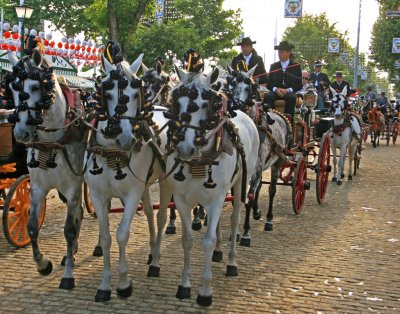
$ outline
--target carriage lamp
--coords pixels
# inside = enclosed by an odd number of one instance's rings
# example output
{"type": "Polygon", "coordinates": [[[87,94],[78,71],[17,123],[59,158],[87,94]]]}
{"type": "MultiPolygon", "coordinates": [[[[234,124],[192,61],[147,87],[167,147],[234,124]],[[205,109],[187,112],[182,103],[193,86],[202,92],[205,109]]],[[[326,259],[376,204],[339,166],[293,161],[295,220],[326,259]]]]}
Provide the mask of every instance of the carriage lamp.
{"type": "Polygon", "coordinates": [[[33,12],[33,8],[30,7],[26,5],[20,5],[22,6],[17,6],[15,7],[17,16],[19,21],[21,22],[21,59],[24,55],[25,50],[24,39],[24,25],[25,19],[30,19],[31,16],[33,12]]]}
{"type": "Polygon", "coordinates": [[[314,86],[310,85],[306,88],[306,90],[303,99],[303,105],[307,107],[309,110],[313,108],[317,105],[317,101],[318,95],[314,86]]]}

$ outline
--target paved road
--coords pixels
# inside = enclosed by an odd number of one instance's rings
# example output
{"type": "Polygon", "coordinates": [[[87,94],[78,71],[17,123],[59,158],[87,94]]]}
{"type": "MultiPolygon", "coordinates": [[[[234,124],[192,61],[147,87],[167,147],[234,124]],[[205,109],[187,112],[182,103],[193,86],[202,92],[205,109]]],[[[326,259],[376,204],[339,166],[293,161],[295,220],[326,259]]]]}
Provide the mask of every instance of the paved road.
{"type": "MultiPolygon", "coordinates": [[[[166,236],[162,247],[161,278],[146,278],[147,273],[148,237],[145,216],[135,216],[128,247],[129,271],[135,287],[133,294],[128,300],[117,299],[115,291],[118,251],[115,239],[115,232],[121,214],[113,214],[111,220],[113,235],[112,257],[114,290],[111,301],[104,304],[94,303],[94,296],[101,279],[102,259],[93,257],[91,253],[97,239],[98,229],[96,220],[90,217],[84,220],[75,274],[76,288],[70,292],[58,289],[63,267],[58,265],[65,251],[65,241],[63,237],[64,208],[57,198],[48,197],[48,211],[41,234],[41,243],[45,256],[52,260],[55,267],[48,277],[39,276],[33,263],[30,247],[16,250],[7,245],[5,238],[0,235],[0,312],[57,313],[200,313],[204,312],[261,313],[400,313],[400,217],[399,213],[400,171],[400,148],[391,146],[374,149],[367,142],[359,174],[352,182],[346,182],[341,186],[330,184],[325,204],[318,205],[315,196],[314,180],[307,195],[305,207],[301,215],[294,215],[291,208],[291,189],[279,186],[276,201],[274,232],[266,234],[263,230],[263,222],[253,222],[252,237],[252,248],[238,248],[239,277],[225,278],[226,261],[228,249],[228,221],[230,206],[225,206],[223,217],[224,261],[213,265],[213,305],[208,309],[197,306],[195,300],[199,285],[203,259],[201,242],[204,230],[195,233],[192,263],[192,299],[180,301],[174,297],[183,265],[179,224],[177,235],[166,236]]],[[[261,201],[266,204],[267,194],[264,186],[261,201]]]]}

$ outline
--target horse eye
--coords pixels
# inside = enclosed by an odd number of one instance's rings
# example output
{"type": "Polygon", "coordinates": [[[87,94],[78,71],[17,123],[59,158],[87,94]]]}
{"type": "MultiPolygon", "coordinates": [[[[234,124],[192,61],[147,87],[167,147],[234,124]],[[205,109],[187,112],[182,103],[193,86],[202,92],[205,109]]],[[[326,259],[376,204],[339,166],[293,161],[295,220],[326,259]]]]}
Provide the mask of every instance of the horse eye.
{"type": "Polygon", "coordinates": [[[248,86],[247,88],[246,86],[245,91],[248,92],[249,90],[248,86]]]}
{"type": "Polygon", "coordinates": [[[39,88],[39,85],[34,85],[31,87],[31,91],[33,92],[39,90],[40,86],[39,88]]]}

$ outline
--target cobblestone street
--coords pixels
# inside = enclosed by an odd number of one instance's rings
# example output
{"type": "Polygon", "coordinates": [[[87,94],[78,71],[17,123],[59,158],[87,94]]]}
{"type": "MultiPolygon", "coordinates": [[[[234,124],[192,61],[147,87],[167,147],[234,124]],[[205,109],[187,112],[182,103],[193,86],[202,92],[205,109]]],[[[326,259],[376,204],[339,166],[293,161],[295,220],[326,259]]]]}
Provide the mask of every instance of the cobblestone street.
{"type": "Polygon", "coordinates": [[[318,205],[315,194],[315,176],[310,170],[311,187],[306,196],[305,207],[300,215],[294,215],[291,206],[291,188],[279,186],[275,202],[274,229],[270,234],[263,231],[268,195],[268,186],[263,186],[260,202],[263,212],[263,221],[252,221],[252,244],[250,248],[238,246],[238,277],[226,277],[225,273],[229,244],[229,226],[230,204],[226,204],[223,213],[223,262],[213,264],[213,303],[208,309],[196,305],[197,290],[200,285],[203,264],[202,241],[206,228],[195,233],[192,259],[192,299],[179,301],[175,296],[183,265],[180,221],[177,221],[177,235],[165,235],[162,247],[161,269],[160,278],[147,278],[148,230],[145,215],[135,216],[127,251],[130,277],[133,281],[133,295],[127,299],[119,299],[116,294],[118,262],[118,248],[114,235],[122,214],[112,214],[110,220],[113,242],[112,247],[113,289],[110,301],[103,304],[94,302],[96,290],[101,280],[103,259],[91,256],[98,237],[98,222],[86,213],[82,227],[75,271],[76,287],[70,291],[60,290],[58,286],[63,272],[60,262],[65,252],[66,246],[63,231],[66,208],[53,193],[48,196],[46,218],[40,234],[40,243],[44,256],[53,262],[53,272],[47,276],[41,276],[36,270],[30,246],[14,250],[7,242],[1,230],[0,237],[0,312],[53,313],[242,313],[400,313],[400,211],[399,202],[400,182],[400,145],[379,146],[376,150],[367,142],[358,175],[349,183],[346,178],[342,187],[330,183],[324,205],[318,205]]]}

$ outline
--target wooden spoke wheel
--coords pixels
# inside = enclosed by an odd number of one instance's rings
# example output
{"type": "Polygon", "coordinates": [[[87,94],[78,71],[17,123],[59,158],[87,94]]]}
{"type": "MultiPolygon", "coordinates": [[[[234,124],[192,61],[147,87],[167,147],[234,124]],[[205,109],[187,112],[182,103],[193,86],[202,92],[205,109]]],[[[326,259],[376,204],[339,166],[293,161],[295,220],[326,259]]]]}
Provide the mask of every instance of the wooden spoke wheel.
{"type": "Polygon", "coordinates": [[[96,217],[96,215],[95,210],[91,201],[89,192],[89,188],[86,182],[84,182],[83,189],[83,193],[85,206],[87,211],[92,217],[96,217]]]}
{"type": "Polygon", "coordinates": [[[305,195],[310,186],[309,182],[307,180],[307,163],[305,157],[301,157],[298,161],[294,171],[294,175],[292,183],[292,206],[295,213],[299,215],[304,205],[305,195]]]}
{"type": "Polygon", "coordinates": [[[330,140],[329,135],[325,133],[321,139],[319,153],[316,170],[316,194],[318,203],[321,204],[324,200],[326,193],[329,180],[329,172],[331,171],[330,158],[330,140]]]}
{"type": "MultiPolygon", "coordinates": [[[[30,240],[27,229],[30,213],[30,179],[29,175],[23,175],[16,180],[9,190],[6,197],[3,210],[3,216],[2,218],[4,235],[9,243],[15,247],[23,247],[29,244],[30,240]]],[[[46,209],[46,200],[44,200],[42,207],[41,214],[38,220],[39,228],[40,229],[43,223],[46,209]]]]}

